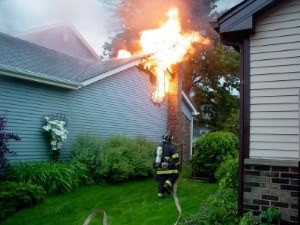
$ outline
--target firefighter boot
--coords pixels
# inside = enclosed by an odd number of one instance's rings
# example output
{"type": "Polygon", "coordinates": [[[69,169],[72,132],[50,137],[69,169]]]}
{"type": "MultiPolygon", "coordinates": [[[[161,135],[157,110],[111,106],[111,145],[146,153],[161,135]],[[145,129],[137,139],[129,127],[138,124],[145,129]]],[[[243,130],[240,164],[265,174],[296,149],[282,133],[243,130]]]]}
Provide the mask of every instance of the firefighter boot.
{"type": "Polygon", "coordinates": [[[172,185],[170,181],[168,180],[167,179],[164,185],[164,189],[165,191],[169,196],[171,193],[171,189],[172,185]]]}

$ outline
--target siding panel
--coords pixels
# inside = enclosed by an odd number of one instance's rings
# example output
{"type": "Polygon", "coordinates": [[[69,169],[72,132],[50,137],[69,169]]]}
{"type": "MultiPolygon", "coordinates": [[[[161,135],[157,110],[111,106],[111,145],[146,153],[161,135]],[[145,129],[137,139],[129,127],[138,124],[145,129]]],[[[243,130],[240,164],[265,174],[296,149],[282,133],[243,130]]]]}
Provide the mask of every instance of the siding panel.
{"type": "Polygon", "coordinates": [[[253,143],[254,142],[264,142],[281,143],[286,143],[288,140],[289,142],[290,143],[298,143],[298,139],[299,139],[298,135],[285,135],[281,134],[277,135],[271,134],[252,134],[251,136],[251,140],[249,140],[253,143]]]}
{"type": "MultiPolygon", "coordinates": [[[[252,75],[251,79],[253,83],[258,82],[276,81],[297,80],[296,81],[300,79],[300,73],[286,73],[282,74],[276,74],[258,75],[252,75]]],[[[300,51],[299,52],[300,54],[300,51]]],[[[300,58],[300,55],[299,56],[300,58]]]]}
{"type": "Polygon", "coordinates": [[[255,34],[251,36],[250,41],[250,158],[256,158],[279,159],[299,159],[299,100],[300,78],[300,2],[295,0],[286,1],[273,9],[262,17],[256,20],[256,26],[255,34]]]}
{"type": "Polygon", "coordinates": [[[252,119],[250,122],[250,126],[253,127],[287,127],[285,126],[294,127],[298,127],[298,120],[296,119],[275,119],[277,120],[269,119],[262,119],[256,120],[258,119],[252,119]]]}
{"type": "Polygon", "coordinates": [[[256,158],[263,159],[263,158],[279,160],[289,160],[293,159],[298,158],[297,152],[292,150],[274,150],[256,149],[251,149],[250,156],[250,158],[256,158]]]}
{"type": "Polygon", "coordinates": [[[276,104],[285,103],[285,104],[289,103],[298,104],[299,98],[298,100],[298,96],[270,96],[264,97],[266,96],[262,96],[260,97],[252,97],[250,100],[250,104],[276,104]]]}
{"type": "Polygon", "coordinates": [[[11,162],[22,160],[49,160],[48,148],[42,132],[42,127],[44,124],[44,115],[55,113],[59,113],[66,114],[70,119],[67,128],[69,132],[68,138],[63,147],[61,155],[65,158],[69,156],[70,147],[72,143],[80,133],[90,132],[90,134],[105,138],[115,134],[122,134],[130,137],[145,136],[149,139],[155,141],[160,141],[160,136],[167,128],[167,106],[166,101],[160,106],[154,105],[150,98],[153,87],[147,74],[140,72],[135,66],[129,69],[77,90],[72,91],[26,81],[9,78],[1,77],[0,82],[0,114],[7,113],[8,121],[7,126],[7,130],[18,134],[23,139],[19,142],[10,141],[10,145],[11,149],[17,152],[17,156],[11,157],[11,162]]]}

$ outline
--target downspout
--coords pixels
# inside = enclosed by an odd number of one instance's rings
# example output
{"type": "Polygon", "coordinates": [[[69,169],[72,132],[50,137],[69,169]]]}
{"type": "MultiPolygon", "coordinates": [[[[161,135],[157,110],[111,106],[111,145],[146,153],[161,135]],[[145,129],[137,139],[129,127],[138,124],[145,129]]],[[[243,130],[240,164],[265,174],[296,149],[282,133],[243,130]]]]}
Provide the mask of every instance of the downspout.
{"type": "Polygon", "coordinates": [[[222,43],[226,45],[234,47],[239,49],[240,55],[240,69],[239,73],[240,81],[240,118],[239,141],[239,163],[238,186],[238,215],[241,216],[243,215],[243,205],[244,173],[244,160],[249,154],[249,118],[247,110],[249,106],[247,105],[249,94],[249,83],[245,75],[245,64],[247,65],[246,61],[247,61],[249,56],[247,56],[245,49],[244,43],[239,41],[229,41],[224,38],[222,34],[221,36],[220,34],[222,43]]]}
{"type": "Polygon", "coordinates": [[[193,151],[193,135],[194,137],[193,132],[194,116],[193,114],[190,122],[190,154],[189,159],[190,157],[189,161],[190,160],[192,159],[193,151]]]}

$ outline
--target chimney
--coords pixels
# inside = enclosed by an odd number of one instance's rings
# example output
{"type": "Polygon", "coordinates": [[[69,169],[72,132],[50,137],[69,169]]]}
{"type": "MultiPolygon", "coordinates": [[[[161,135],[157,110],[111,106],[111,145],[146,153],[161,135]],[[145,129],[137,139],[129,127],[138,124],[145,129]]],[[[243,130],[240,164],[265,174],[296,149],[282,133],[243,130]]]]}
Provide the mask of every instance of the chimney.
{"type": "Polygon", "coordinates": [[[186,161],[186,157],[189,158],[189,155],[186,156],[185,151],[184,136],[184,132],[182,128],[183,124],[182,105],[182,73],[180,70],[180,66],[181,65],[177,64],[172,68],[173,70],[173,77],[170,81],[170,83],[168,95],[168,130],[172,131],[174,137],[173,142],[176,146],[177,147],[177,151],[180,155],[181,161],[181,163],[186,161]]]}

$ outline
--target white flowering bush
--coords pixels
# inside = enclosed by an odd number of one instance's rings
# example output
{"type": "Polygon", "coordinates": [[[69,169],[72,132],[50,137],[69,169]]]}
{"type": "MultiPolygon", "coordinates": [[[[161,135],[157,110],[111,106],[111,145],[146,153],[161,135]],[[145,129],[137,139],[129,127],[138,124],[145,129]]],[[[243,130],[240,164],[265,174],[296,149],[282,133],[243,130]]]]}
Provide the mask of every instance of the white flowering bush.
{"type": "Polygon", "coordinates": [[[56,160],[57,160],[57,158],[55,159],[54,156],[58,157],[59,153],[60,149],[61,150],[63,143],[67,138],[68,131],[66,129],[66,123],[65,121],[55,120],[51,120],[49,117],[45,116],[46,124],[46,126],[43,126],[43,130],[44,130],[49,133],[50,139],[51,152],[53,156],[53,160],[56,160]]]}

